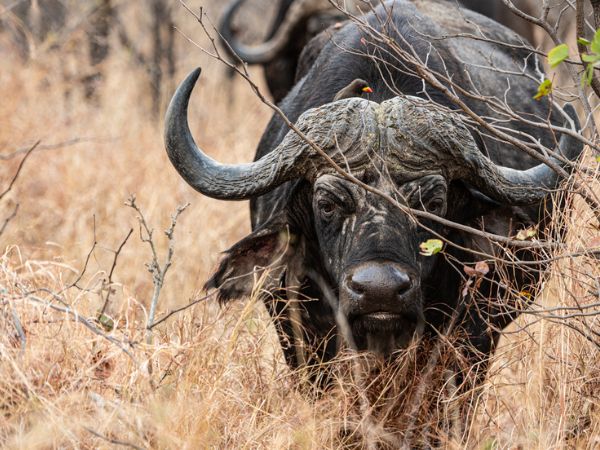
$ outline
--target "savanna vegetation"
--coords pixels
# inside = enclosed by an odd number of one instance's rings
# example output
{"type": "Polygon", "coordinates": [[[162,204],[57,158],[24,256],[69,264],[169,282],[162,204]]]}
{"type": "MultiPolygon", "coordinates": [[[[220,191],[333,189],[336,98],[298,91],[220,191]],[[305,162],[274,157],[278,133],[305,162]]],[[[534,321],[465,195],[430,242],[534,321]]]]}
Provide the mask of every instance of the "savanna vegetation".
{"type": "MultiPolygon", "coordinates": [[[[304,374],[290,372],[283,359],[272,324],[256,295],[222,307],[201,289],[223,251],[250,231],[247,204],[221,202],[198,195],[175,173],[163,149],[162,116],[177,82],[198,65],[204,72],[189,109],[192,131],[209,155],[223,162],[248,161],[272,112],[241,77],[229,77],[225,67],[198,48],[211,46],[195,19],[178,1],[33,1],[3,1],[0,10],[0,447],[10,449],[82,448],[336,448],[349,441],[367,448],[390,433],[360,389],[369,383],[352,366],[362,358],[345,351],[339,358],[335,385],[325,394],[308,390],[301,383],[304,374]]],[[[554,212],[554,229],[565,233],[563,246],[543,250],[551,262],[538,301],[505,331],[482,389],[473,402],[474,419],[466,430],[457,418],[442,435],[440,445],[447,448],[497,449],[566,448],[591,449],[600,447],[600,281],[598,212],[571,187],[574,179],[594,196],[600,196],[598,150],[588,146],[573,179],[564,183],[564,208],[554,212]]],[[[578,103],[581,92],[594,108],[594,34],[585,32],[589,42],[579,41],[591,69],[571,63],[559,54],[546,95],[573,101],[583,119],[585,136],[596,139],[591,114],[578,103]],[[566,64],[577,76],[570,79],[566,64]]],[[[217,23],[223,1],[189,1],[187,6],[217,23]]],[[[409,378],[412,368],[408,362],[392,369],[423,391],[436,376],[409,378]]],[[[451,401],[429,399],[443,417],[454,417],[451,401]]],[[[565,37],[571,60],[578,61],[577,40],[565,37]]],[[[250,68],[251,78],[264,90],[260,69],[250,68]]],[[[244,18],[250,23],[270,11],[259,11],[244,18]]],[[[536,240],[533,229],[515,239],[536,240]]],[[[562,41],[539,47],[545,54],[562,41]]],[[[558,10],[575,2],[553,2],[558,10]]]]}

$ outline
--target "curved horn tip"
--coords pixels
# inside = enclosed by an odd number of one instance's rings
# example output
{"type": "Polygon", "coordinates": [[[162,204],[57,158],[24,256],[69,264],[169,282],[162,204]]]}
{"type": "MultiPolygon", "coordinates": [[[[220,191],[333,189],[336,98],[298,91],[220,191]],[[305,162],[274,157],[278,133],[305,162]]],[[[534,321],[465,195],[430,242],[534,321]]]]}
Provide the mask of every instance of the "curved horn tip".
{"type": "Polygon", "coordinates": [[[190,96],[193,89],[201,73],[201,68],[199,67],[191,72],[180,84],[173,95],[167,109],[165,116],[165,140],[168,140],[170,131],[174,131],[174,122],[178,122],[175,118],[187,119],[187,109],[190,96]],[[182,115],[186,117],[177,117],[182,115]]]}
{"type": "Polygon", "coordinates": [[[185,92],[191,92],[200,76],[202,70],[201,67],[198,67],[192,71],[181,84],[177,90],[176,95],[177,95],[181,89],[185,92]]]}

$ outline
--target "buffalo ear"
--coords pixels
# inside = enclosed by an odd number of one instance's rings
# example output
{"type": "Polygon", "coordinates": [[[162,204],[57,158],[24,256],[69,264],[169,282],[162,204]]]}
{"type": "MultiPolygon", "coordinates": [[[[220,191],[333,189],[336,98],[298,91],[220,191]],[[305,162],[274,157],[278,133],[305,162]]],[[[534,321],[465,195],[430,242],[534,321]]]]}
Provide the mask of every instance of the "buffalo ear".
{"type": "Polygon", "coordinates": [[[268,223],[240,241],[224,252],[224,256],[215,272],[205,285],[204,289],[218,289],[218,299],[221,303],[251,294],[256,281],[262,278],[261,283],[261,290],[271,292],[280,288],[280,281],[288,262],[297,252],[294,244],[299,239],[291,233],[286,223],[280,223],[271,225],[268,223]]]}

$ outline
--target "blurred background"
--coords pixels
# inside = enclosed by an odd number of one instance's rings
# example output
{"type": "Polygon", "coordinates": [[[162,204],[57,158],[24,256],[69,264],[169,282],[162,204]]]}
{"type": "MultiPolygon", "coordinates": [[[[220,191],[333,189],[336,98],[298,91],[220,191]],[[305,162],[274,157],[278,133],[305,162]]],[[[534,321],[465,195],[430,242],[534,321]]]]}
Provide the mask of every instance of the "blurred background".
{"type": "MultiPolygon", "coordinates": [[[[36,0],[32,1],[4,1],[0,14],[0,124],[0,147],[4,177],[7,184],[23,155],[22,150],[39,140],[41,144],[31,156],[10,193],[2,202],[3,219],[11,215],[18,202],[18,211],[0,237],[4,245],[17,244],[23,258],[57,259],[67,266],[77,267],[95,240],[99,243],[87,271],[106,270],[114,249],[136,223],[135,213],[123,204],[130,194],[135,194],[148,219],[161,233],[177,204],[193,203],[182,219],[182,229],[177,239],[177,258],[162,301],[168,304],[186,303],[206,278],[220,253],[249,230],[246,204],[224,204],[196,195],[173,170],[165,154],[162,139],[162,117],[176,85],[190,70],[200,65],[204,72],[191,104],[190,123],[199,142],[211,156],[224,161],[251,160],[257,142],[270,114],[244,83],[226,76],[224,67],[205,54],[187,38],[203,46],[209,45],[194,17],[177,2],[163,0],[141,1],[100,1],[36,0]]],[[[131,292],[126,294],[141,298],[149,295],[142,243],[133,241],[121,253],[116,279],[131,292]]],[[[205,13],[216,24],[223,2],[202,2],[205,13]]],[[[248,8],[249,13],[269,14],[263,3],[263,8],[248,8]]],[[[199,12],[200,2],[190,2],[189,7],[199,12]]],[[[262,77],[255,73],[256,82],[262,83],[262,77]]]]}

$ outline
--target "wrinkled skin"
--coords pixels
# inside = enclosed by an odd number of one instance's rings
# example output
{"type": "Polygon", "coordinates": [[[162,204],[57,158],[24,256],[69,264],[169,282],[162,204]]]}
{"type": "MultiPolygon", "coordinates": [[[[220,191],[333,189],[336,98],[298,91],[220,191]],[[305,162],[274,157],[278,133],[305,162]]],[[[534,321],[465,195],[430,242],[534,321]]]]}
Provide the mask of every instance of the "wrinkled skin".
{"type": "MultiPolygon", "coordinates": [[[[331,360],[342,343],[388,357],[417,337],[432,339],[452,321],[463,341],[465,357],[481,374],[502,328],[515,318],[519,310],[505,302],[506,287],[494,271],[479,285],[480,298],[473,304],[461,294],[464,277],[459,263],[473,263],[477,257],[461,248],[493,254],[498,251],[486,240],[431,220],[415,221],[412,216],[380,196],[341,177],[330,166],[310,163],[298,177],[251,200],[252,233],[229,249],[207,286],[218,288],[221,302],[251,293],[253,271],[272,268],[263,288],[265,303],[277,327],[285,358],[292,367],[331,360]],[[436,234],[457,245],[445,248],[445,255],[420,256],[418,245],[436,234]]],[[[434,103],[453,109],[447,97],[404,70],[380,70],[382,61],[397,67],[393,54],[367,43],[356,24],[346,24],[329,39],[312,46],[306,72],[280,106],[293,123],[309,115],[319,117],[319,109],[337,111],[330,101],[356,79],[363,79],[374,93],[357,95],[371,99],[353,120],[341,121],[325,114],[319,125],[321,135],[306,133],[321,146],[328,139],[327,153],[368,187],[376,189],[403,205],[429,212],[448,220],[504,236],[511,236],[520,228],[537,225],[543,230],[548,204],[511,204],[483,195],[464,172],[450,177],[457,160],[451,153],[466,139],[451,145],[453,134],[464,133],[452,124],[449,114],[435,113],[434,103]],[[411,113],[392,117],[384,113],[384,101],[400,94],[427,98],[430,110],[420,123],[411,113]],[[401,129],[404,123],[414,121],[415,135],[401,129]],[[364,52],[378,56],[377,60],[363,56],[364,52]]],[[[474,40],[434,39],[438,36],[472,32],[478,26],[496,40],[517,44],[521,40],[507,29],[477,14],[457,15],[454,2],[420,0],[416,2],[397,1],[389,22],[384,8],[365,18],[371,26],[385,32],[403,47],[410,46],[433,71],[452,74],[454,83],[467,88],[474,84],[481,94],[502,98],[510,85],[509,103],[514,110],[537,117],[547,117],[550,106],[545,100],[533,102],[530,97],[536,90],[534,58],[523,51],[474,40]],[[505,72],[488,69],[491,61],[505,72]],[[528,76],[510,75],[524,69],[528,76]]],[[[480,129],[463,130],[471,142],[495,164],[524,170],[537,164],[534,158],[486,135],[480,129]]],[[[282,142],[290,142],[287,125],[274,115],[259,144],[255,160],[271,155],[282,142]]],[[[511,268],[512,289],[534,291],[540,272],[527,273],[511,268]]],[[[503,124],[533,136],[552,148],[553,138],[537,128],[513,121],[503,124]]],[[[482,117],[499,117],[486,104],[465,96],[466,105],[482,117]]],[[[521,259],[534,259],[524,251],[517,253],[521,259]]],[[[338,105],[353,106],[348,98],[338,105]]],[[[553,112],[551,120],[560,123],[553,112]]]]}

